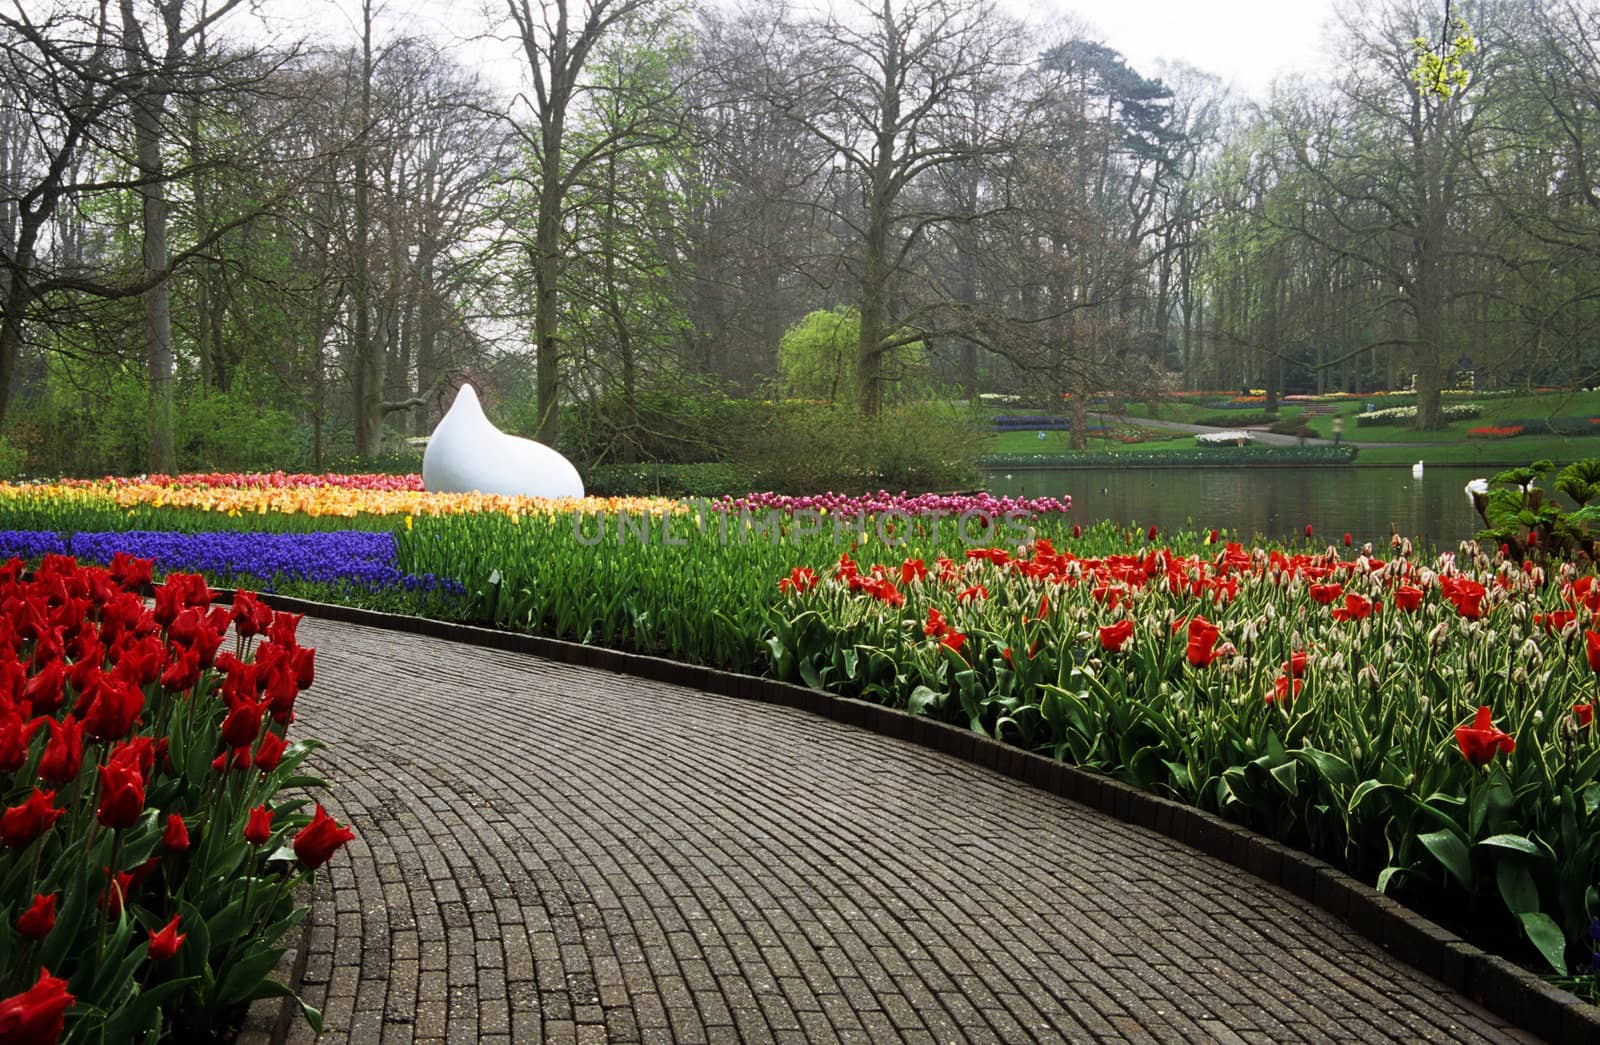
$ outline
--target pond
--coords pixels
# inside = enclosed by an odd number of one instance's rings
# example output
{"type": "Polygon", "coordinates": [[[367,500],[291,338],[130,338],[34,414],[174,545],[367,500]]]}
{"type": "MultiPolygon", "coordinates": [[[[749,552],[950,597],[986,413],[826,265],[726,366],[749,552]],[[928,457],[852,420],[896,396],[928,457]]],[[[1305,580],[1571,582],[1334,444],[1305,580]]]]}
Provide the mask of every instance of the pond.
{"type": "Polygon", "coordinates": [[[1337,541],[1348,531],[1356,542],[1387,543],[1392,527],[1402,535],[1446,549],[1475,534],[1483,525],[1463,490],[1469,479],[1491,475],[1493,470],[1459,467],[1425,468],[1423,478],[1414,478],[1408,465],[1392,467],[1048,469],[987,473],[984,488],[996,494],[1071,495],[1074,516],[1085,524],[1103,519],[1170,530],[1218,528],[1246,536],[1256,534],[1273,538],[1300,537],[1309,523],[1320,538],[1337,541]]]}

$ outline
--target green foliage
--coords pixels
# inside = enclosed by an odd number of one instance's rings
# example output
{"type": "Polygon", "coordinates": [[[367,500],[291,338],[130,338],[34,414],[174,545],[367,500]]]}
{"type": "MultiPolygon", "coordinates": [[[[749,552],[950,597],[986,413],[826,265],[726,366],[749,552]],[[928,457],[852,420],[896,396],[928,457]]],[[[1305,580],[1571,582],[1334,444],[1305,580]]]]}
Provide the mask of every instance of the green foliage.
{"type": "Polygon", "coordinates": [[[583,471],[586,492],[592,496],[663,496],[704,497],[741,496],[767,485],[757,470],[741,465],[717,462],[615,464],[592,466],[583,471]]]}
{"type": "MultiPolygon", "coordinates": [[[[853,306],[811,312],[786,332],[779,344],[779,369],[785,393],[794,398],[832,403],[854,402],[856,362],[860,332],[860,319],[853,306]]],[[[926,346],[918,340],[891,349],[883,358],[883,375],[890,402],[903,402],[928,396],[929,388],[926,346]]]]}
{"type": "Polygon", "coordinates": [[[886,489],[929,490],[969,487],[977,482],[977,463],[989,436],[979,429],[979,418],[944,403],[925,402],[886,407],[876,419],[862,419],[848,402],[829,407],[803,403],[779,404],[761,429],[751,434],[744,459],[775,492],[802,493],[828,489],[844,493],[886,489]]]}
{"type": "Polygon", "coordinates": [[[1447,31],[1437,51],[1425,37],[1419,36],[1412,42],[1416,61],[1411,77],[1421,95],[1445,98],[1466,87],[1472,75],[1462,62],[1464,58],[1476,53],[1477,43],[1465,21],[1458,17],[1450,21],[1449,27],[1456,34],[1451,39],[1447,31]]]}

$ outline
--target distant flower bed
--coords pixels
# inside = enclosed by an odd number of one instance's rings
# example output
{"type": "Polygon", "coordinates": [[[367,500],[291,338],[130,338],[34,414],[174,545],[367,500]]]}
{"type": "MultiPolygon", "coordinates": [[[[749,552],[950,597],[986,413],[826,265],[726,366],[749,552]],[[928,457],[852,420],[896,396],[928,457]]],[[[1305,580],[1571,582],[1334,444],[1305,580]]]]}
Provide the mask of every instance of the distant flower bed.
{"type": "Polygon", "coordinates": [[[888,513],[895,513],[918,517],[941,515],[949,517],[971,514],[1003,516],[1009,513],[1046,514],[1068,512],[1071,507],[1071,497],[1043,497],[1037,498],[998,496],[986,493],[948,495],[929,493],[914,495],[903,492],[896,494],[881,491],[876,494],[858,496],[830,493],[805,496],[796,496],[762,493],[712,502],[712,508],[722,511],[776,511],[791,515],[800,510],[847,516],[873,516],[888,513]]]}
{"type": "Polygon", "coordinates": [[[1196,443],[1202,447],[1223,446],[1238,446],[1252,444],[1255,439],[1254,433],[1243,430],[1225,430],[1218,432],[1199,433],[1195,437],[1196,443]]]}
{"type": "Polygon", "coordinates": [[[1469,437],[1502,439],[1515,437],[1524,433],[1524,425],[1491,426],[1472,427],[1468,432],[1469,437]]]}
{"type": "MultiPolygon", "coordinates": [[[[1355,421],[1358,426],[1388,425],[1406,423],[1414,420],[1417,414],[1417,407],[1412,405],[1387,408],[1356,414],[1355,421]]],[[[1441,412],[1444,421],[1451,421],[1473,419],[1481,417],[1482,408],[1473,404],[1442,405],[1441,412]]]]}
{"type": "Polygon", "coordinates": [[[1570,437],[1586,437],[1600,435],[1600,418],[1590,417],[1551,417],[1547,418],[1520,418],[1498,419],[1495,423],[1495,427],[1505,428],[1516,427],[1525,435],[1554,435],[1570,437]]]}
{"type": "Polygon", "coordinates": [[[63,486],[85,488],[105,485],[118,486],[140,486],[145,485],[179,487],[252,489],[308,489],[331,488],[357,490],[420,491],[424,490],[422,478],[419,474],[327,473],[322,474],[280,473],[186,473],[175,476],[153,475],[134,477],[109,477],[97,480],[62,479],[63,486]]]}
{"type": "Polygon", "coordinates": [[[155,573],[202,572],[216,584],[235,585],[242,583],[271,589],[290,582],[353,586],[358,589],[375,590],[399,587],[408,590],[461,589],[456,582],[402,573],[396,566],[396,544],[392,533],[364,531],[321,531],[306,533],[202,532],[194,533],[137,531],[60,534],[50,531],[0,531],[0,560],[14,556],[31,562],[48,555],[70,555],[81,561],[108,564],[120,556],[132,556],[153,561],[155,573]]]}

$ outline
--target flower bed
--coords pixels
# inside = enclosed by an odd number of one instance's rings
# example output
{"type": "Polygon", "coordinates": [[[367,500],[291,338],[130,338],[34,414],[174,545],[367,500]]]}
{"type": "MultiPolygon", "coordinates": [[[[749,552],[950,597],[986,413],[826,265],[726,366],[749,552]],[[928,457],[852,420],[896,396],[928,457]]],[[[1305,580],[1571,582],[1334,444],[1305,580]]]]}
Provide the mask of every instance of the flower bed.
{"type": "MultiPolygon", "coordinates": [[[[1415,420],[1417,409],[1415,405],[1393,407],[1355,414],[1355,423],[1359,426],[1368,426],[1402,424],[1415,420]]],[[[1446,422],[1458,420],[1474,419],[1481,416],[1482,408],[1473,404],[1457,404],[1441,406],[1441,416],[1446,422]]]]}
{"type": "Polygon", "coordinates": [[[1043,541],[1022,559],[1003,548],[970,549],[961,557],[870,565],[847,554],[829,571],[781,576],[784,605],[772,615],[774,666],[780,677],[936,716],[1214,811],[1350,868],[1384,889],[1523,943],[1559,973],[1591,960],[1590,920],[1600,915],[1600,759],[1592,717],[1600,633],[1587,629],[1600,605],[1596,578],[1517,567],[1467,545],[1462,558],[1423,563],[1401,550],[1390,559],[1299,554],[1231,545],[1219,553],[1186,556],[1164,548],[1129,554],[1074,555],[1043,541]]]}
{"type": "Polygon", "coordinates": [[[1468,436],[1472,438],[1484,438],[1503,439],[1515,437],[1524,433],[1523,425],[1495,426],[1490,425],[1469,429],[1468,436]]]}
{"type": "Polygon", "coordinates": [[[314,651],[296,644],[298,617],[274,612],[247,592],[237,594],[231,609],[211,606],[212,593],[198,575],[170,575],[149,607],[137,591],[150,577],[150,562],[119,555],[106,570],[47,553],[30,579],[13,558],[0,572],[0,777],[0,956],[0,1040],[33,1042],[186,1039],[225,1030],[251,1000],[288,993],[266,977],[283,951],[277,941],[307,913],[296,907],[292,889],[352,836],[302,797],[280,798],[279,791],[316,785],[299,771],[314,744],[286,741],[296,698],[314,680],[314,651]],[[231,623],[236,637],[232,650],[221,651],[231,623]]]}
{"type": "Polygon", "coordinates": [[[1194,436],[1196,444],[1202,447],[1242,446],[1253,444],[1255,440],[1255,433],[1245,430],[1223,430],[1225,431],[1200,433],[1194,436]]]}

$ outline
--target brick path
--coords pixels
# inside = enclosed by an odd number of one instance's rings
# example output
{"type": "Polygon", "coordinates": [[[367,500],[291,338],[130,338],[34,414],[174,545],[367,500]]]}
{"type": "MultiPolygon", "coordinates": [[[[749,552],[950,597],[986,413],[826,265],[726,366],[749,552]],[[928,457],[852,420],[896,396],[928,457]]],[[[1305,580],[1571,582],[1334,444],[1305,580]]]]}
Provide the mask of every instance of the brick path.
{"type": "MultiPolygon", "coordinates": [[[[1495,1042],[1533,1040],[1393,959],[1316,908],[1189,848],[935,752],[794,711],[484,649],[307,618],[301,640],[318,648],[318,683],[301,698],[299,734],[330,742],[318,764],[334,786],[329,807],[360,834],[320,876],[304,996],[325,1011],[327,1041],[508,1042],[1414,1041],[1495,1042]]],[[[310,1040],[300,1022],[290,1040],[310,1040]]]]}

